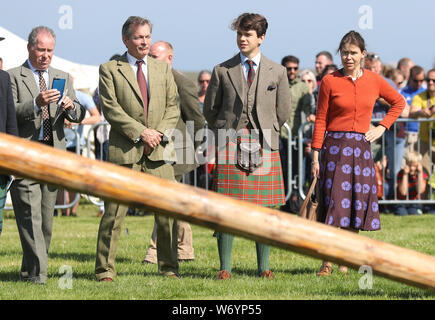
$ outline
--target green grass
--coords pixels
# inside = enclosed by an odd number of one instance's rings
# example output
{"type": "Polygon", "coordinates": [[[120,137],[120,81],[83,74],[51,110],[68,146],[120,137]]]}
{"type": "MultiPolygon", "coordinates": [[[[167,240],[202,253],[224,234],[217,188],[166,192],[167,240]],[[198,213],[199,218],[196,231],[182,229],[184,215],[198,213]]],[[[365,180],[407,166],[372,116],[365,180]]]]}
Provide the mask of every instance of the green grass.
{"type": "MultiPolygon", "coordinates": [[[[359,280],[363,275],[352,269],[349,277],[345,277],[337,272],[326,278],[315,277],[321,261],[280,249],[272,248],[270,265],[276,276],[274,280],[259,279],[255,277],[256,271],[256,258],[254,242],[239,238],[235,239],[232,257],[232,279],[228,281],[216,281],[219,263],[216,241],[212,230],[192,225],[196,260],[192,262],[182,263],[180,269],[181,280],[168,279],[158,275],[156,265],[142,264],[153,226],[152,216],[126,218],[123,227],[123,233],[119,245],[116,265],[118,274],[114,283],[99,283],[94,280],[94,270],[97,232],[100,220],[97,216],[97,207],[82,201],[79,210],[79,217],[54,217],[53,235],[49,257],[48,280],[45,286],[21,282],[18,274],[21,263],[21,248],[15,221],[11,212],[4,222],[4,229],[0,239],[0,300],[43,299],[123,299],[130,300],[149,299],[240,300],[263,299],[267,300],[316,299],[435,299],[435,294],[427,291],[375,276],[372,289],[363,290],[359,288],[359,280]],[[63,274],[58,270],[64,265],[70,266],[72,270],[72,289],[63,289],[58,285],[64,281],[63,274]]],[[[381,216],[383,230],[370,233],[364,231],[363,235],[419,251],[431,255],[435,255],[435,215],[400,217],[385,214],[381,216]]]]}

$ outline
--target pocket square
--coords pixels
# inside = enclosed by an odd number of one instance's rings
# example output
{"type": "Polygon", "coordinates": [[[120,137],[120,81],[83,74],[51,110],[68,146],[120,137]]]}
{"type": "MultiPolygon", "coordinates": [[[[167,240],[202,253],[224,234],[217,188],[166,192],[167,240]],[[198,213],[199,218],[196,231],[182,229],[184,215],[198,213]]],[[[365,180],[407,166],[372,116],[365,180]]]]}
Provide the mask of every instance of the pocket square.
{"type": "Polygon", "coordinates": [[[276,85],[269,85],[267,89],[269,91],[275,90],[277,88],[276,85]]]}

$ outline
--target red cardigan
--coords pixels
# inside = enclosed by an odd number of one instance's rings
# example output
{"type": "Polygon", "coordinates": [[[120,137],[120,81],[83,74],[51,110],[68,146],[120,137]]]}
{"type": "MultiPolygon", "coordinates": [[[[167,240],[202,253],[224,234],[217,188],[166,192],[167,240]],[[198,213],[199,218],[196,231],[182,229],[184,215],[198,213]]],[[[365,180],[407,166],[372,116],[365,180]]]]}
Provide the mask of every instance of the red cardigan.
{"type": "Polygon", "coordinates": [[[351,78],[343,75],[339,70],[324,77],[320,85],[316,118],[312,144],[312,148],[317,149],[321,149],[324,139],[325,131],[341,131],[365,133],[369,130],[372,117],[373,110],[376,100],[380,97],[386,100],[391,106],[388,113],[380,124],[388,129],[400,115],[405,107],[406,102],[399,92],[395,89],[381,76],[364,68],[363,75],[354,82],[351,78]]]}

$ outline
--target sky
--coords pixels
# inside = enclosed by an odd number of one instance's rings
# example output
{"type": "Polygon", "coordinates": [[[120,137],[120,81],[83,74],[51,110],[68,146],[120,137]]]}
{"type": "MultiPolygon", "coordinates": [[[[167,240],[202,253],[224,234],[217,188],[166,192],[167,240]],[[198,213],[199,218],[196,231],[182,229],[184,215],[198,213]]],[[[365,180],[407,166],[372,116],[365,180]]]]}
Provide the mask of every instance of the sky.
{"type": "MultiPolygon", "coordinates": [[[[121,39],[121,28],[126,19],[133,14],[150,19],[154,26],[152,37],[153,41],[163,40],[171,43],[174,48],[174,68],[187,72],[213,68],[217,64],[226,60],[238,52],[235,32],[230,29],[231,22],[242,12],[261,13],[268,19],[269,27],[262,48],[262,53],[279,64],[282,57],[291,54],[300,58],[300,68],[314,68],[315,55],[320,51],[327,50],[333,54],[335,64],[342,65],[336,50],[343,35],[350,30],[357,30],[365,38],[368,51],[377,53],[385,64],[395,64],[401,57],[408,57],[427,70],[435,65],[435,0],[329,0],[325,1],[309,0],[255,0],[245,1],[223,0],[214,1],[184,0],[151,1],[145,0],[50,0],[28,1],[19,0],[3,3],[0,13],[0,25],[26,40],[33,26],[46,25],[55,31],[57,38],[55,53],[59,57],[83,64],[98,65],[107,61],[113,54],[126,52],[121,39]]],[[[7,48],[7,39],[0,45],[0,53],[7,48]]]]}

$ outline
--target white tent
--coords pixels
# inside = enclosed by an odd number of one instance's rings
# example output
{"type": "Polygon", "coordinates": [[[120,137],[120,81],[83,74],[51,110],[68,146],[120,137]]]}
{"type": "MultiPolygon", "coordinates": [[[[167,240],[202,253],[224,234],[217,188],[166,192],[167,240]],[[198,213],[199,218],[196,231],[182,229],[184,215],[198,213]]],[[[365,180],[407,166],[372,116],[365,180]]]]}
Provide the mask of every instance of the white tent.
{"type": "MultiPolygon", "coordinates": [[[[99,75],[98,70],[98,66],[87,65],[75,63],[65,59],[55,56],[54,54],[51,65],[53,67],[69,73],[74,77],[74,87],[77,89],[85,89],[92,93],[98,85],[98,79],[99,75]]],[[[3,69],[6,70],[19,66],[28,58],[27,41],[4,28],[0,26],[0,36],[6,39],[0,42],[0,56],[3,60],[3,69]]]]}

